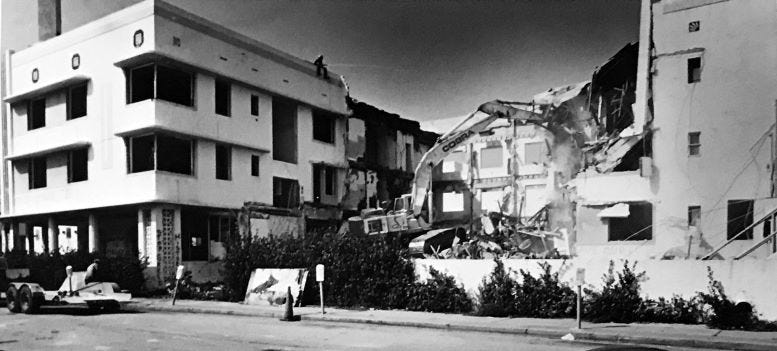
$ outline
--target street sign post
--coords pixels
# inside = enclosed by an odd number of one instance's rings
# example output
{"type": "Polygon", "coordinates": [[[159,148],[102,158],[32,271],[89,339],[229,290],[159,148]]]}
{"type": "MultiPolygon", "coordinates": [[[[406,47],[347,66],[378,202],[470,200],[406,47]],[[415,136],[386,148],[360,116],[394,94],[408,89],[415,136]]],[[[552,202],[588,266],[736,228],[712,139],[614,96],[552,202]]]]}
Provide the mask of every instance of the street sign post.
{"type": "Polygon", "coordinates": [[[324,305],[323,283],[324,281],[325,268],[323,264],[317,264],[316,267],[316,279],[319,284],[320,294],[320,300],[321,310],[322,314],[325,314],[324,305]]]}
{"type": "Polygon", "coordinates": [[[180,264],[177,268],[176,273],[176,283],[174,288],[172,301],[172,305],[175,305],[176,298],[177,296],[177,292],[179,285],[180,281],[183,277],[184,273],[184,266],[180,264]]]}
{"type": "Polygon", "coordinates": [[[576,314],[577,328],[581,330],[581,326],[582,294],[582,285],[585,284],[585,268],[578,268],[576,272],[577,297],[576,302],[576,314]]]}

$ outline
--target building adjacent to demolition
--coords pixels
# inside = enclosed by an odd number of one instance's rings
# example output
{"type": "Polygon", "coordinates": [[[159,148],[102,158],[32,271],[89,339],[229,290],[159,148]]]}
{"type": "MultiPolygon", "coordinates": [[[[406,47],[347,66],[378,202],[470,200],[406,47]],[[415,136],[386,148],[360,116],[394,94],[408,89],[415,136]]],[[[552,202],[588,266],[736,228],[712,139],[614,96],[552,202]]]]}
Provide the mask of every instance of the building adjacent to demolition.
{"type": "Polygon", "coordinates": [[[348,97],[347,103],[351,113],[348,119],[347,157],[349,165],[348,177],[342,205],[344,210],[354,211],[366,208],[377,208],[385,201],[390,201],[410,192],[417,165],[421,158],[436,142],[438,134],[422,130],[419,122],[403,118],[398,115],[380,109],[364,102],[348,97]]]}
{"type": "MultiPolygon", "coordinates": [[[[775,182],[775,138],[777,70],[773,62],[777,45],[772,39],[777,31],[776,3],[764,0],[643,0],[634,99],[630,107],[634,117],[632,126],[623,130],[616,138],[608,138],[606,143],[630,143],[629,138],[639,138],[635,145],[645,145],[639,173],[617,171],[607,174],[586,170],[578,176],[574,183],[578,197],[576,237],[578,253],[642,258],[773,257],[777,249],[774,238],[775,182]]],[[[608,156],[607,152],[596,155],[608,156]]]]}
{"type": "Polygon", "coordinates": [[[59,250],[67,235],[58,235],[60,226],[75,227],[77,249],[109,253],[132,252],[149,259],[149,273],[161,281],[174,275],[176,264],[184,263],[197,274],[216,273],[213,263],[223,256],[226,245],[236,232],[236,214],[248,203],[251,208],[251,231],[259,235],[297,233],[306,216],[337,216],[336,210],[323,213],[317,209],[337,206],[344,191],[342,185],[346,174],[346,89],[339,76],[329,73],[329,79],[316,75],[316,66],[159,0],[150,0],[137,4],[58,36],[48,37],[26,49],[6,54],[6,117],[2,122],[2,204],[3,244],[9,251],[36,247],[33,232],[40,231],[43,251],[59,250]]]}

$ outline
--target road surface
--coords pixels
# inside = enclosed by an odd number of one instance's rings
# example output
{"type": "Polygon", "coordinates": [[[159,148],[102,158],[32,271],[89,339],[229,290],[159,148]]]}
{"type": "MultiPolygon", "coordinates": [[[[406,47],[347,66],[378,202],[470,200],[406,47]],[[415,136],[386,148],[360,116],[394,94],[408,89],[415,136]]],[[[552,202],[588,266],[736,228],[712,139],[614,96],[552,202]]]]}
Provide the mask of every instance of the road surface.
{"type": "MultiPolygon", "coordinates": [[[[544,338],[501,334],[468,332],[344,323],[302,321],[289,323],[268,318],[180,313],[137,313],[93,314],[81,309],[49,309],[35,315],[11,314],[4,307],[0,312],[0,350],[224,350],[447,350],[526,350],[555,350],[559,351],[588,350],[603,345],[556,340],[544,338]]],[[[688,349],[664,348],[672,351],[688,349]]]]}

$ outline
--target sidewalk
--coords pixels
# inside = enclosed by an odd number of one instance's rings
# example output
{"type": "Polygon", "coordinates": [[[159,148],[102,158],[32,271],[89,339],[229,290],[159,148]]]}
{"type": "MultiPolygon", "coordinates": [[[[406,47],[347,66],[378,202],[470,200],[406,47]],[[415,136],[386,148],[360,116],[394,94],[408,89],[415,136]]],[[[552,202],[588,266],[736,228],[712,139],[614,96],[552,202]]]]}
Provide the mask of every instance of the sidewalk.
{"type": "MultiPolygon", "coordinates": [[[[359,323],[496,333],[531,335],[553,338],[559,338],[571,332],[577,340],[644,344],[711,349],[764,350],[777,350],[777,332],[722,331],[708,328],[702,325],[660,324],[603,324],[583,323],[582,328],[577,331],[574,319],[499,318],[391,310],[367,310],[363,311],[326,308],[326,314],[322,315],[319,307],[294,307],[294,313],[309,321],[327,321],[349,323],[359,323]]],[[[236,303],[209,301],[177,300],[174,307],[169,299],[155,299],[135,298],[136,303],[127,306],[126,310],[219,314],[273,318],[281,318],[284,312],[283,306],[258,306],[236,303]]]]}

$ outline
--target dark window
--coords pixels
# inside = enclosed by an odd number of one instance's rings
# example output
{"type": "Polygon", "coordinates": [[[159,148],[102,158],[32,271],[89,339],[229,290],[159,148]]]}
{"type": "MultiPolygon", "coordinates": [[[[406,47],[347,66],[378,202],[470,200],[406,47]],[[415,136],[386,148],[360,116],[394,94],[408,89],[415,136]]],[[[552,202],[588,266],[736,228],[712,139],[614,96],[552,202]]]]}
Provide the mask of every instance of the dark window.
{"type": "Polygon", "coordinates": [[[230,83],[222,80],[217,79],[215,83],[215,113],[221,115],[226,116],[230,116],[231,106],[231,88],[230,83]]]}
{"type": "Polygon", "coordinates": [[[299,206],[299,186],[296,180],[277,177],[273,177],[273,206],[281,208],[295,208],[299,206]]]}
{"type": "Polygon", "coordinates": [[[689,156],[699,156],[700,154],[700,146],[701,148],[700,139],[700,132],[692,132],[688,133],[688,152],[689,156]]]}
{"type": "Polygon", "coordinates": [[[157,165],[156,169],[175,173],[193,175],[193,156],[193,141],[165,135],[157,135],[157,165]]]}
{"type": "Polygon", "coordinates": [[[29,178],[29,189],[33,189],[42,188],[47,186],[47,166],[46,157],[36,157],[30,159],[29,164],[28,174],[29,178]]]}
{"type": "Polygon", "coordinates": [[[160,99],[187,106],[193,106],[193,74],[183,71],[161,65],[157,65],[157,92],[156,97],[160,99]]]}
{"type": "Polygon", "coordinates": [[[259,114],[259,97],[256,95],[251,95],[250,107],[250,111],[251,115],[256,116],[260,115],[259,114]]]}
{"type": "Polygon", "coordinates": [[[648,203],[631,203],[629,206],[629,216],[625,218],[617,218],[615,217],[609,218],[608,235],[608,241],[639,241],[652,239],[652,204],[648,203]]]}
{"type": "Polygon", "coordinates": [[[321,111],[313,110],[313,138],[316,140],[329,143],[335,143],[335,117],[332,115],[321,111]]]}
{"type": "Polygon", "coordinates": [[[152,64],[132,69],[129,72],[130,77],[129,98],[129,103],[137,102],[154,98],[154,93],[155,65],[152,64]]]}
{"type": "Polygon", "coordinates": [[[28,106],[28,130],[32,130],[44,127],[45,125],[46,109],[45,98],[40,98],[42,99],[31,100],[28,106]]]}
{"type": "Polygon", "coordinates": [[[129,169],[130,173],[142,172],[155,169],[155,135],[145,135],[147,136],[134,137],[130,138],[129,146],[130,148],[130,164],[129,169]]]}
{"type": "Polygon", "coordinates": [[[75,182],[84,181],[88,179],[88,160],[89,148],[83,148],[81,149],[73,150],[68,153],[68,182],[75,182]]]}
{"type": "Polygon", "coordinates": [[[132,103],[155,98],[187,106],[193,106],[194,76],[192,73],[163,65],[152,64],[136,68],[130,69],[129,103],[132,103]]]}
{"type": "Polygon", "coordinates": [[[87,84],[83,84],[78,86],[72,87],[68,90],[68,98],[67,102],[68,108],[68,112],[67,119],[73,119],[85,116],[87,115],[87,84]]]}
{"type": "Polygon", "coordinates": [[[207,212],[196,210],[190,207],[184,207],[181,211],[181,233],[182,261],[204,261],[208,260],[208,221],[209,217],[207,212]]]}
{"type": "Polygon", "coordinates": [[[701,220],[701,207],[699,206],[689,206],[688,209],[688,226],[693,226],[699,228],[701,224],[700,222],[701,220]]]}
{"type": "Polygon", "coordinates": [[[413,166],[413,151],[412,144],[406,142],[405,147],[405,170],[409,172],[410,172],[414,171],[413,166]]]}
{"type": "Polygon", "coordinates": [[[754,200],[729,200],[728,203],[727,239],[731,239],[739,233],[735,240],[748,240],[753,239],[753,229],[751,228],[742,233],[745,229],[752,225],[754,216],[753,212],[754,208],[754,200]]]}
{"type": "Polygon", "coordinates": [[[336,186],[335,182],[336,176],[335,178],[336,170],[334,167],[326,167],[325,172],[325,194],[328,195],[335,195],[335,186],[336,186]]]}
{"type": "Polygon", "coordinates": [[[223,180],[231,180],[231,147],[226,145],[220,145],[216,144],[216,155],[215,159],[216,167],[216,178],[223,180]]]}
{"type": "Polygon", "coordinates": [[[260,159],[259,156],[255,155],[251,155],[251,175],[254,176],[259,176],[259,163],[260,159]]]}
{"type": "Polygon", "coordinates": [[[273,159],[276,160],[291,163],[297,163],[297,137],[296,124],[297,115],[296,111],[297,107],[293,104],[273,99],[272,106],[272,121],[273,143],[273,159]]]}
{"type": "Polygon", "coordinates": [[[701,69],[701,59],[699,56],[694,58],[689,58],[687,61],[688,83],[694,83],[700,81],[701,69]]]}

